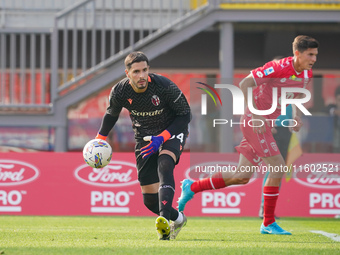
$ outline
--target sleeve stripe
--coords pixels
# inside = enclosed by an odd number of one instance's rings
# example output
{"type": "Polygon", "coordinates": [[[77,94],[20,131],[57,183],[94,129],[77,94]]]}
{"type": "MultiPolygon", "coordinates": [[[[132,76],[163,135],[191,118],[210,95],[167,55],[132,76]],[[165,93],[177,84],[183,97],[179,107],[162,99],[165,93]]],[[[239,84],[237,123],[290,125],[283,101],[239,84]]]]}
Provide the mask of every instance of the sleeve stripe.
{"type": "Polygon", "coordinates": [[[182,90],[179,96],[178,96],[174,102],[175,104],[177,100],[178,101],[182,94],[182,90]]]}
{"type": "Polygon", "coordinates": [[[256,86],[258,86],[255,78],[253,74],[253,72],[250,72],[251,75],[253,79],[256,86]]]}

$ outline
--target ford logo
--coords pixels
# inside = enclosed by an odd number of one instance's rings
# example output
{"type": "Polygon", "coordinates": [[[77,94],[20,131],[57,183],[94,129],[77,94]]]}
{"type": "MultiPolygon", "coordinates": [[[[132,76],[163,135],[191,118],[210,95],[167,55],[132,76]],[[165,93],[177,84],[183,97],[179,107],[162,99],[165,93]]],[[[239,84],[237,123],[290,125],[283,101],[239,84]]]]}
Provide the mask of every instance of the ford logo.
{"type": "Polygon", "coordinates": [[[320,162],[316,163],[309,164],[309,168],[301,169],[297,168],[293,175],[295,181],[302,185],[315,188],[324,189],[340,189],[340,174],[338,171],[337,167],[339,163],[337,162],[320,162]]]}
{"type": "Polygon", "coordinates": [[[39,175],[39,170],[34,166],[28,163],[20,161],[14,160],[0,160],[0,186],[9,186],[20,185],[28,183],[34,181],[39,175]]]}
{"type": "Polygon", "coordinates": [[[133,185],[138,183],[137,174],[137,170],[135,165],[131,163],[122,161],[111,161],[108,165],[103,168],[97,168],[99,169],[89,167],[87,164],[82,165],[77,168],[74,173],[77,180],[90,185],[106,187],[117,187],[133,185]]]}

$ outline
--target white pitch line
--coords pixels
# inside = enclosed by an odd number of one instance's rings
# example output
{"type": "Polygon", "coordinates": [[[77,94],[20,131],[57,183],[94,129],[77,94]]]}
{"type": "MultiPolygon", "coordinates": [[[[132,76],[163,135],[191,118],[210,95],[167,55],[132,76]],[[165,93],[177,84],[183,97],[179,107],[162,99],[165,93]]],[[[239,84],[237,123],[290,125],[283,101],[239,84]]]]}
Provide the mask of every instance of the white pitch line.
{"type": "Polygon", "coordinates": [[[310,232],[323,235],[335,241],[340,242],[340,235],[332,233],[325,232],[323,231],[311,230],[310,232]]]}

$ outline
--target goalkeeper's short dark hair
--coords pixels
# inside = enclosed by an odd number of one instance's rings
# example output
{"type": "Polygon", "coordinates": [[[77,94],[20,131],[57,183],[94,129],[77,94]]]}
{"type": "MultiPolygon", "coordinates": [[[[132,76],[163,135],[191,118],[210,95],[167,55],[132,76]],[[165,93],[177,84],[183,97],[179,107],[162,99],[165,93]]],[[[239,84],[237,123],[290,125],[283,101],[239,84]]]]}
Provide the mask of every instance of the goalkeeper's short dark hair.
{"type": "Polygon", "coordinates": [[[130,53],[127,57],[126,57],[124,62],[125,64],[126,69],[129,70],[134,62],[135,63],[146,61],[147,65],[149,65],[149,61],[147,57],[143,52],[139,51],[135,52],[130,53]]]}

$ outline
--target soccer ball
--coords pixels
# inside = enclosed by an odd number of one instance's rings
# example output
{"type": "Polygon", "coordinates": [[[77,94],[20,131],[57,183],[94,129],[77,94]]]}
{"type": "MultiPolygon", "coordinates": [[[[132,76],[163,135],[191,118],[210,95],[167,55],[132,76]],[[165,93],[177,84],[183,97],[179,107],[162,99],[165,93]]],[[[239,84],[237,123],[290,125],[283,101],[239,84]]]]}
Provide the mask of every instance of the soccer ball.
{"type": "Polygon", "coordinates": [[[88,142],[84,147],[83,152],[83,156],[86,163],[93,168],[102,168],[109,164],[110,161],[112,156],[112,149],[110,145],[104,140],[98,139],[93,139],[88,142]]]}

